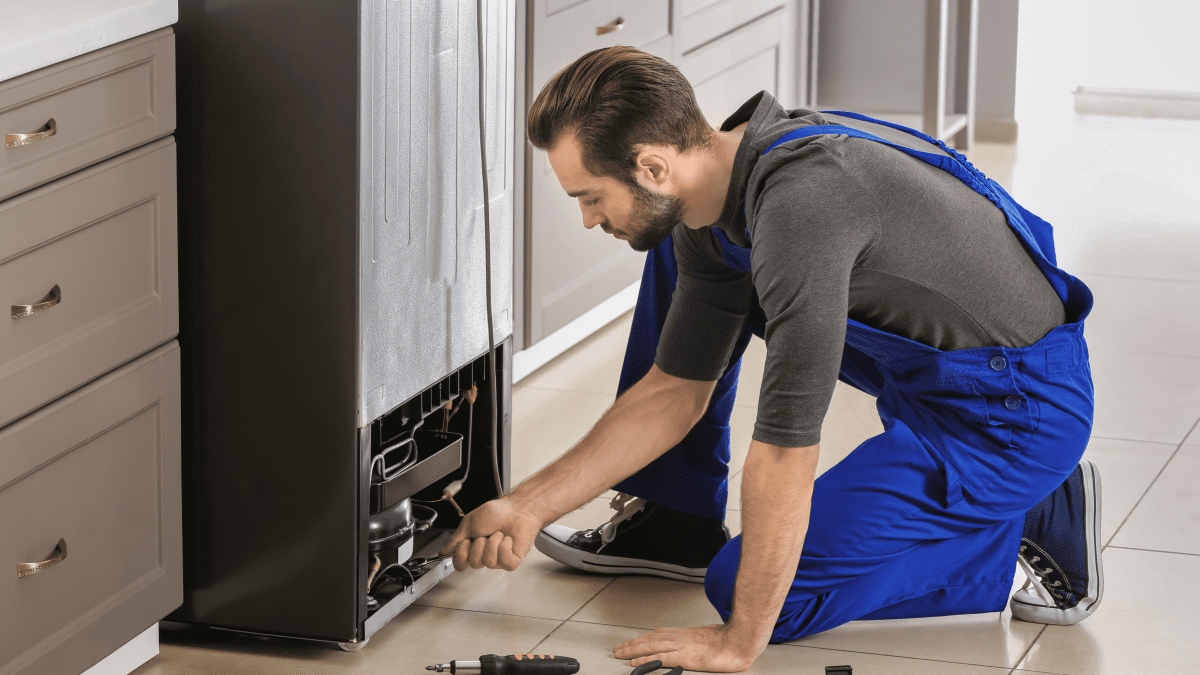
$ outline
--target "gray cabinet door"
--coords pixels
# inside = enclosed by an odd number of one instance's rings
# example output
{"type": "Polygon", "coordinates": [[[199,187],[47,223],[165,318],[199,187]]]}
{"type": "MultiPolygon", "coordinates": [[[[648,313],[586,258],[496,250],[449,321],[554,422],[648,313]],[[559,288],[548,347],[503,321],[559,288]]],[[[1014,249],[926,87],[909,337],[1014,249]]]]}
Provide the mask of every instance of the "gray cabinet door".
{"type": "Polygon", "coordinates": [[[73,675],[80,673],[153,625],[182,602],[182,534],[180,456],[180,366],[178,342],[172,341],[0,430],[0,568],[0,607],[5,618],[0,636],[0,673],[7,675],[73,675]]]}
{"type": "Polygon", "coordinates": [[[0,321],[0,426],[170,339],[179,331],[176,211],[176,155],[174,141],[170,136],[0,203],[0,307],[25,306],[51,305],[41,311],[0,321]]]}

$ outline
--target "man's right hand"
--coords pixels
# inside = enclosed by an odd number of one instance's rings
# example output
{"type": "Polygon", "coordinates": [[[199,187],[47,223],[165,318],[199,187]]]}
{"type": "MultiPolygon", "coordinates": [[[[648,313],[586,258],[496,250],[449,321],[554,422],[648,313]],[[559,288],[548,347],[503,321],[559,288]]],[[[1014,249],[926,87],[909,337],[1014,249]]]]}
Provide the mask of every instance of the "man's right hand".
{"type": "Polygon", "coordinates": [[[488,568],[514,571],[532,547],[536,536],[543,526],[538,518],[520,507],[510,497],[502,497],[483,504],[466,515],[448,543],[440,549],[440,554],[454,554],[454,566],[456,570],[488,568]]]}

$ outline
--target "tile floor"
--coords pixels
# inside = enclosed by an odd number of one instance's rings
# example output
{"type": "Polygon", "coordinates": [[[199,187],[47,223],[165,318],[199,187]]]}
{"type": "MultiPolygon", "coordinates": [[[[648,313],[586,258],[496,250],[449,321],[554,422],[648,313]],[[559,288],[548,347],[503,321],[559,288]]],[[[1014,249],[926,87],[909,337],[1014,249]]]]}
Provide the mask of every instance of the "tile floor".
{"type": "MultiPolygon", "coordinates": [[[[1097,400],[1094,434],[1086,455],[1100,466],[1103,480],[1103,530],[1106,591],[1102,607],[1090,619],[1073,627],[1048,627],[1013,621],[1009,613],[854,623],[789,644],[769,646],[750,673],[820,673],[825,665],[850,663],[857,673],[931,674],[1048,672],[1074,675],[1200,672],[1200,647],[1193,612],[1200,603],[1200,381],[1200,175],[1200,123],[1076,117],[1061,89],[1050,95],[1035,70],[1039,53],[1071,62],[1047,36],[1033,29],[1021,50],[1018,107],[1021,139],[1017,147],[980,145],[970,154],[976,165],[1005,184],[1018,200],[1056,225],[1060,264],[1087,281],[1096,294],[1096,307],[1088,324],[1097,400]]],[[[482,571],[454,574],[389,624],[359,653],[345,653],[298,642],[164,632],[161,654],[134,672],[140,675],[180,675],[196,673],[418,673],[426,664],[484,653],[542,652],[576,656],[588,675],[627,673],[630,666],[613,658],[610,647],[655,627],[697,625],[718,621],[699,586],[647,577],[604,578],[565,569],[533,550],[518,572],[482,571]]],[[[526,478],[577,440],[612,402],[630,318],[627,314],[518,384],[514,393],[514,480],[526,478]]],[[[881,428],[870,398],[840,385],[825,424],[820,471],[824,471],[881,428]]],[[[749,440],[765,351],[757,340],[747,354],[733,420],[734,472],[740,472],[749,440]]],[[[575,527],[593,527],[609,517],[602,497],[562,520],[575,527]]],[[[738,473],[733,474],[728,525],[739,532],[738,473]]],[[[1036,20],[1022,4],[1022,30],[1036,20]]]]}

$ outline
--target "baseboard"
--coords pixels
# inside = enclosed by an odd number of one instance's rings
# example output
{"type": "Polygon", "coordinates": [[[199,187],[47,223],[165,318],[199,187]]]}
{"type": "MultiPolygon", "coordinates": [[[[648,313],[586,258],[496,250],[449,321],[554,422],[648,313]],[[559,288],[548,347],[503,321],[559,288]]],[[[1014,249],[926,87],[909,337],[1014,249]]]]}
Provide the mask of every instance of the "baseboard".
{"type": "Polygon", "coordinates": [[[639,279],[603,302],[526,349],[516,352],[513,356],[513,383],[515,384],[522,379],[626,312],[635,306],[641,281],[639,279]]]}
{"type": "Polygon", "coordinates": [[[156,623],[142,633],[84,672],[82,675],[126,675],[142,665],[159,653],[159,625],[156,623]]]}
{"type": "Polygon", "coordinates": [[[975,138],[976,142],[1007,144],[1016,143],[1018,136],[1018,125],[1016,119],[1003,117],[977,117],[975,123],[975,138]]]}
{"type": "Polygon", "coordinates": [[[1159,118],[1200,120],[1200,93],[1161,91],[1093,88],[1080,86],[1075,91],[1075,113],[1083,115],[1095,115],[1146,118],[1159,118]]]}

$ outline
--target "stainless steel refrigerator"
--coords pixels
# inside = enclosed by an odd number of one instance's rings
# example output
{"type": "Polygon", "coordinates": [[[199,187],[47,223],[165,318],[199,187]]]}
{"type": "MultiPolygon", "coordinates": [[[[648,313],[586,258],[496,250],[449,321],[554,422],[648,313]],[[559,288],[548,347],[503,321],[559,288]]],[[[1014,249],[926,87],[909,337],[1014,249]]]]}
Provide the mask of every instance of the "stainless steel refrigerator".
{"type": "Polygon", "coordinates": [[[434,550],[459,521],[451,503],[415,504],[438,499],[447,483],[463,477],[469,447],[471,467],[456,501],[466,511],[496,495],[493,455],[503,488],[508,489],[511,390],[516,0],[181,0],[177,37],[180,289],[183,408],[185,604],[168,619],[202,626],[334,642],[352,650],[450,570],[444,564],[422,568],[410,583],[390,578],[392,594],[366,589],[377,555],[388,565],[434,550]],[[496,397],[493,401],[486,312],[483,172],[480,157],[478,30],[483,33],[483,123],[490,218],[496,397]],[[381,547],[377,521],[385,510],[407,524],[381,547]],[[473,386],[479,394],[473,405],[465,402],[473,386]],[[403,460],[379,459],[394,450],[403,460]]]}

